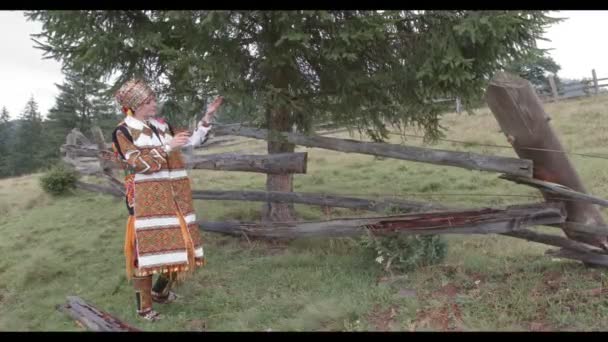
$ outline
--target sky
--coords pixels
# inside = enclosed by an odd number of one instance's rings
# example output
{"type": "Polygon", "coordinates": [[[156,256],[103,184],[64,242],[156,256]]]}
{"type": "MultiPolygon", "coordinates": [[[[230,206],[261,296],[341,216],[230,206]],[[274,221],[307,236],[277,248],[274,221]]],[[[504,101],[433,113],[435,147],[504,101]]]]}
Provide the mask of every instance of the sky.
{"type": "MultiPolygon", "coordinates": [[[[6,106],[12,118],[18,118],[30,96],[34,96],[39,105],[40,112],[45,116],[48,111],[54,104],[58,91],[55,84],[63,81],[60,62],[49,59],[42,59],[42,51],[33,47],[34,43],[30,40],[30,34],[41,32],[42,23],[26,21],[22,11],[0,11],[0,45],[2,49],[0,56],[0,106],[6,106]]],[[[608,11],[561,11],[551,13],[555,16],[568,19],[547,29],[545,36],[551,42],[539,41],[538,48],[552,48],[550,54],[562,68],[558,75],[563,78],[576,78],[591,77],[591,69],[595,68],[599,78],[608,77],[608,45],[596,41],[592,38],[602,36],[604,32],[608,32],[608,11]]]]}

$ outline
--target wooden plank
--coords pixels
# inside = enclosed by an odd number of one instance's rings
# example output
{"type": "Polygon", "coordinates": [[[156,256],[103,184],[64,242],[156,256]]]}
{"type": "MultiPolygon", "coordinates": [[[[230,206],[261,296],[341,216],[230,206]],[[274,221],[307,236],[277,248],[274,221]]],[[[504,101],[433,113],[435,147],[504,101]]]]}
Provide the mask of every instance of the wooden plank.
{"type": "Polygon", "coordinates": [[[580,233],[595,235],[606,235],[608,231],[608,226],[598,226],[579,223],[573,222],[565,222],[564,225],[565,225],[571,230],[580,233]]]}
{"type": "Polygon", "coordinates": [[[566,249],[560,249],[558,250],[549,250],[545,253],[550,256],[571,259],[581,261],[589,265],[600,266],[608,267],[608,255],[596,253],[588,253],[577,251],[570,250],[566,249]]]}
{"type": "MultiPolygon", "coordinates": [[[[501,175],[499,178],[511,181],[520,184],[531,186],[543,191],[561,195],[562,197],[566,197],[582,201],[599,205],[604,207],[608,207],[608,200],[591,195],[579,192],[560,184],[540,180],[508,175],[501,175]]],[[[604,233],[608,234],[608,230],[604,233]]]]}
{"type": "MultiPolygon", "coordinates": [[[[564,151],[563,146],[550,124],[548,115],[529,82],[516,76],[505,73],[498,73],[490,83],[486,92],[486,100],[499,125],[520,158],[533,160],[534,166],[534,179],[560,184],[580,193],[587,192],[579,176],[565,153],[552,153],[547,151],[564,151]]],[[[569,201],[564,201],[568,215],[568,222],[574,222],[597,226],[606,226],[599,210],[593,204],[583,201],[569,201]]],[[[587,234],[582,234],[569,230],[567,226],[562,226],[567,236],[572,239],[608,249],[608,240],[604,237],[592,237],[587,234]]],[[[540,190],[547,202],[560,201],[562,194],[540,190]]]]}
{"type": "MultiPolygon", "coordinates": [[[[532,164],[530,160],[485,155],[468,152],[461,152],[426,148],[383,143],[365,142],[348,139],[341,139],[316,135],[310,136],[287,132],[273,134],[273,139],[284,139],[289,142],[297,145],[327,149],[348,153],[358,153],[433,164],[438,165],[458,167],[473,170],[489,171],[531,177],[532,173],[532,164]]],[[[264,140],[268,139],[268,131],[264,129],[257,129],[249,127],[235,126],[216,126],[216,130],[220,131],[224,134],[229,134],[264,140]]]]}
{"type": "Polygon", "coordinates": [[[297,152],[295,153],[282,153],[266,155],[246,155],[230,153],[203,155],[194,155],[187,158],[186,162],[188,168],[196,169],[249,172],[254,172],[270,174],[305,174],[307,169],[307,152],[297,152]]]}
{"type": "Polygon", "coordinates": [[[508,236],[525,240],[553,246],[560,247],[584,253],[591,253],[593,252],[600,253],[604,252],[600,249],[591,245],[576,241],[556,235],[540,233],[526,229],[516,231],[503,233],[502,235],[508,236]]]}
{"type": "MultiPolygon", "coordinates": [[[[425,202],[421,202],[393,199],[394,200],[384,199],[372,200],[359,198],[310,193],[277,192],[249,191],[194,190],[192,193],[192,198],[202,200],[225,200],[270,202],[283,203],[294,203],[333,207],[337,207],[382,212],[393,209],[412,212],[428,211],[446,209],[442,205],[425,202]]],[[[124,196],[124,192],[107,186],[88,183],[77,181],[75,186],[80,189],[107,194],[118,197],[124,196]]]]}
{"type": "Polygon", "coordinates": [[[253,223],[231,222],[210,222],[198,221],[201,230],[239,236],[243,234],[252,237],[283,239],[321,237],[342,237],[359,235],[368,230],[375,234],[381,235],[392,234],[410,234],[423,235],[446,234],[497,234],[517,231],[526,227],[537,225],[554,224],[564,222],[565,214],[561,205],[543,203],[536,204],[512,206],[505,209],[478,209],[438,212],[367,218],[344,218],[325,221],[305,222],[275,222],[253,223]]]}
{"type": "MultiPolygon", "coordinates": [[[[247,155],[232,153],[228,153],[184,156],[185,161],[188,169],[197,169],[227,171],[256,172],[270,174],[305,174],[307,169],[307,152],[298,152],[294,153],[285,153],[266,155],[247,155]]],[[[100,172],[108,173],[108,170],[117,169],[121,167],[116,163],[103,158],[104,155],[108,156],[111,152],[105,150],[100,153],[98,148],[91,146],[62,145],[63,150],[74,157],[64,160],[87,174],[92,174],[100,172]],[[97,166],[88,163],[92,157],[97,157],[103,165],[103,170],[101,164],[97,166]]]]}
{"type": "Polygon", "coordinates": [[[58,309],[68,315],[87,330],[98,332],[136,332],[141,330],[127,324],[108,313],[97,308],[78,297],[72,296],[67,296],[67,304],[58,306],[58,309]]]}

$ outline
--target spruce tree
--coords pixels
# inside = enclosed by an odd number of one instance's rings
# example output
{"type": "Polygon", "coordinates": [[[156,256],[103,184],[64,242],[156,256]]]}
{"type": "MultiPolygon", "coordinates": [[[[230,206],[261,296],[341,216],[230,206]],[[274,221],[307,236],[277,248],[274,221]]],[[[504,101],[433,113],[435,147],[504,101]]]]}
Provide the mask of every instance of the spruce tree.
{"type": "Polygon", "coordinates": [[[10,116],[7,108],[3,106],[0,112],[0,178],[12,175],[10,162],[11,158],[10,157],[12,141],[11,142],[12,133],[9,126],[10,116]]]}
{"type": "Polygon", "coordinates": [[[34,172],[43,165],[41,158],[44,145],[41,115],[38,109],[38,105],[33,96],[31,96],[19,117],[15,133],[13,146],[11,156],[11,164],[15,175],[19,175],[34,172]]]}
{"type": "MultiPolygon", "coordinates": [[[[260,125],[273,131],[291,131],[294,123],[299,131],[309,133],[315,123],[329,121],[360,131],[379,141],[387,138],[389,125],[399,129],[414,125],[424,130],[430,138],[441,136],[439,118],[443,108],[432,99],[460,96],[465,107],[481,98],[484,87],[492,74],[533,49],[547,26],[557,21],[544,11],[458,11],[394,10],[387,11],[331,10],[266,11],[170,11],[148,10],[108,11],[26,11],[26,16],[43,24],[42,32],[34,35],[36,46],[45,52],[46,57],[62,61],[67,69],[85,69],[99,76],[119,75],[114,88],[136,75],[152,82],[162,99],[187,99],[191,107],[180,115],[189,116],[203,110],[208,97],[221,93],[232,108],[255,105],[253,116],[260,125]]],[[[277,220],[293,220],[292,206],[285,204],[267,204],[265,218],[277,220]]],[[[267,191],[293,191],[292,177],[288,175],[267,175],[267,191]]],[[[268,153],[294,152],[294,145],[272,139],[268,143],[268,153]]]]}

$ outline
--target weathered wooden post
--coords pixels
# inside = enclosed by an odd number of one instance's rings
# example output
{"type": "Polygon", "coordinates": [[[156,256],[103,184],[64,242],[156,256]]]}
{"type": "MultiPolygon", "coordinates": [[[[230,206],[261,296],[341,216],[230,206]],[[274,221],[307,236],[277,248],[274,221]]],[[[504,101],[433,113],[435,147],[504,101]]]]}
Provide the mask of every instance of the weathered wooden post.
{"type": "Polygon", "coordinates": [[[599,91],[598,81],[595,69],[592,69],[592,73],[594,88],[594,94],[597,95],[598,95],[599,91]]]}
{"type": "Polygon", "coordinates": [[[550,75],[548,77],[553,97],[553,101],[556,102],[558,101],[559,97],[555,81],[554,76],[550,75]]]}
{"type": "MultiPolygon", "coordinates": [[[[557,183],[583,193],[587,192],[581,180],[565,153],[555,152],[564,150],[555,132],[549,123],[550,118],[544,110],[541,102],[534,91],[530,83],[522,78],[504,73],[499,73],[491,81],[486,93],[486,101],[506,136],[520,158],[533,160],[533,177],[537,179],[557,183]]],[[[564,203],[568,215],[567,220],[561,227],[569,238],[606,249],[608,249],[608,229],[603,229],[605,233],[596,235],[580,233],[568,228],[568,222],[590,226],[600,226],[605,227],[605,223],[598,209],[592,204],[586,202],[574,200],[568,200],[564,203]]],[[[546,191],[542,191],[545,201],[561,201],[560,196],[546,191]]]]}
{"type": "Polygon", "coordinates": [[[111,186],[120,191],[124,191],[124,185],[119,180],[115,178],[112,171],[114,167],[113,162],[104,158],[103,157],[102,153],[109,152],[103,134],[102,130],[97,126],[91,127],[91,132],[94,140],[97,145],[99,151],[98,153],[98,157],[102,172],[102,174],[109,182],[111,186]]]}
{"type": "Polygon", "coordinates": [[[460,97],[456,97],[456,111],[457,113],[461,113],[462,111],[462,106],[460,97]]]}

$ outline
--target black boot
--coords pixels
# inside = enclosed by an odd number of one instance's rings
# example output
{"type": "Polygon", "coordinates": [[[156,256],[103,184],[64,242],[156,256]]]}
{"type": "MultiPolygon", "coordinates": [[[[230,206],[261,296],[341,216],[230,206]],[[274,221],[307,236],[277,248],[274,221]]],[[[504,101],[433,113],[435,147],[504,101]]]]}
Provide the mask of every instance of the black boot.
{"type": "Polygon", "coordinates": [[[177,274],[174,272],[169,275],[160,274],[151,291],[152,295],[152,300],[157,303],[163,304],[167,304],[175,301],[178,297],[171,289],[174,284],[177,274]]]}

